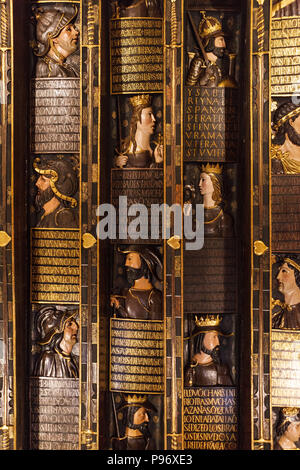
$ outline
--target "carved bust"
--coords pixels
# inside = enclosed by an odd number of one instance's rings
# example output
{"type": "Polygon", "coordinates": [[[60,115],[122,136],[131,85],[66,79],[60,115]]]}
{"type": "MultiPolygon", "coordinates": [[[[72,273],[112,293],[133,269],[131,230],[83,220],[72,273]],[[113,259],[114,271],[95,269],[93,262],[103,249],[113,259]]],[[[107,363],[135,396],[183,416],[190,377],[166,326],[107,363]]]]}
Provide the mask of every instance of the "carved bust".
{"type": "Polygon", "coordinates": [[[123,290],[122,295],[111,295],[111,305],[117,309],[118,315],[124,318],[132,318],[150,320],[161,320],[163,316],[162,292],[153,286],[153,278],[158,276],[157,271],[162,268],[160,260],[154,251],[146,247],[138,246],[130,246],[122,252],[126,255],[125,264],[127,281],[132,286],[123,290]]]}
{"type": "Polygon", "coordinates": [[[285,329],[293,329],[300,330],[300,266],[298,263],[298,257],[294,255],[290,255],[282,258],[281,263],[276,278],[278,290],[284,297],[284,303],[277,301],[273,303],[279,306],[273,309],[272,316],[272,328],[285,329]]]}
{"type": "Polygon", "coordinates": [[[36,20],[36,41],[34,45],[34,53],[38,58],[36,66],[36,72],[35,76],[38,78],[57,77],[79,77],[79,67],[67,59],[78,49],[79,31],[75,25],[75,21],[78,13],[77,6],[71,10],[42,7],[44,8],[39,8],[34,11],[36,20]]]}
{"type": "Polygon", "coordinates": [[[130,102],[132,109],[132,114],[130,124],[129,136],[125,141],[121,153],[115,158],[115,166],[122,168],[142,168],[157,167],[161,166],[163,159],[163,148],[161,143],[157,143],[154,149],[151,141],[151,137],[154,133],[156,120],[154,116],[151,104],[151,97],[148,95],[138,95],[130,98],[130,102]]]}
{"type": "Polygon", "coordinates": [[[297,408],[286,407],[286,408],[281,409],[279,422],[277,426],[276,433],[276,442],[274,446],[274,450],[300,450],[296,445],[296,443],[300,438],[300,424],[299,409],[297,408]]]}
{"type": "Polygon", "coordinates": [[[220,326],[221,318],[207,315],[207,317],[195,318],[195,327],[190,338],[194,340],[194,354],[191,362],[186,368],[184,381],[185,387],[216,386],[232,386],[233,384],[229,369],[227,365],[221,363],[220,356],[220,344],[219,335],[230,336],[223,333],[220,326]]]}
{"type": "Polygon", "coordinates": [[[77,162],[69,157],[67,159],[55,157],[41,159],[36,157],[33,165],[34,169],[39,176],[36,182],[37,192],[35,200],[35,204],[39,217],[36,227],[45,228],[78,228],[77,201],[74,197],[78,190],[77,162]]]}
{"type": "Polygon", "coordinates": [[[36,329],[39,336],[39,344],[43,348],[36,362],[33,374],[35,376],[48,377],[77,378],[79,375],[77,362],[72,352],[73,347],[76,343],[79,326],[76,320],[78,312],[73,312],[53,306],[47,306],[41,308],[36,317],[36,329]]]}
{"type": "Polygon", "coordinates": [[[288,101],[279,106],[274,113],[272,129],[273,131],[273,142],[271,148],[272,174],[300,174],[300,106],[292,101],[288,101]]]}
{"type": "Polygon", "coordinates": [[[225,213],[222,206],[223,200],[223,184],[222,167],[218,164],[208,164],[206,165],[202,165],[199,183],[200,192],[203,197],[204,211],[204,233],[205,237],[232,237],[234,233],[233,226],[233,219],[229,214],[225,213]]]}

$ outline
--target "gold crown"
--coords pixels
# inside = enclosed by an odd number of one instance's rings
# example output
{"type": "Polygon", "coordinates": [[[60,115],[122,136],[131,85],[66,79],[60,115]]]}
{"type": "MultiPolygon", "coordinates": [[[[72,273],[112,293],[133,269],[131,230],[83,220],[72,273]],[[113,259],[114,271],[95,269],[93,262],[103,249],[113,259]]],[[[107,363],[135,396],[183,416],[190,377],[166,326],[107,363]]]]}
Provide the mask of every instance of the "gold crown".
{"type": "Polygon", "coordinates": [[[150,107],[151,105],[151,98],[149,94],[144,95],[144,94],[142,95],[138,95],[130,98],[131,105],[132,105],[134,109],[136,107],[142,105],[145,107],[150,107]]]}
{"type": "Polygon", "coordinates": [[[285,416],[294,416],[298,414],[299,413],[299,409],[295,407],[285,407],[287,408],[283,408],[282,411],[285,416]]]}
{"type": "Polygon", "coordinates": [[[206,165],[202,165],[201,170],[202,172],[209,173],[222,174],[223,166],[218,164],[214,165],[214,164],[207,163],[206,165]]]}
{"type": "Polygon", "coordinates": [[[221,23],[215,18],[213,17],[206,17],[205,12],[202,12],[203,18],[199,25],[199,33],[201,38],[204,39],[209,38],[209,37],[214,35],[214,36],[218,33],[223,34],[221,23]]]}
{"type": "Polygon", "coordinates": [[[203,328],[204,327],[218,327],[220,324],[222,320],[223,319],[218,316],[220,315],[215,316],[211,315],[207,315],[206,317],[202,317],[198,318],[196,314],[195,319],[195,324],[199,327],[203,328]]]}
{"type": "Polygon", "coordinates": [[[147,400],[147,395],[138,395],[134,394],[132,395],[124,395],[124,397],[125,401],[129,404],[144,404],[147,400]]]}

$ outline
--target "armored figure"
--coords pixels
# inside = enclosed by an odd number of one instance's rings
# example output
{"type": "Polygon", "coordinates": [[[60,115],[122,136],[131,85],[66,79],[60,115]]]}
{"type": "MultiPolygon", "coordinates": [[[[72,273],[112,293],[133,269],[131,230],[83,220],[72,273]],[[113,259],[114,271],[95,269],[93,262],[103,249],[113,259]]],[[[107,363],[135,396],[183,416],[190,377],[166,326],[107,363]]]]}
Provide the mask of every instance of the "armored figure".
{"type": "Polygon", "coordinates": [[[149,423],[151,416],[151,412],[155,412],[156,410],[153,404],[149,401],[145,395],[126,395],[118,410],[119,411],[123,411],[123,425],[125,428],[125,434],[121,437],[112,437],[112,446],[113,450],[136,450],[140,451],[145,450],[155,450],[155,444],[149,430],[149,423]]]}
{"type": "Polygon", "coordinates": [[[34,169],[39,175],[36,184],[38,191],[35,201],[37,211],[41,215],[36,227],[47,228],[78,228],[78,217],[75,209],[77,205],[77,200],[73,197],[78,190],[78,178],[76,170],[76,162],[75,166],[71,159],[53,158],[43,160],[36,158],[33,165],[34,169]]]}
{"type": "Polygon", "coordinates": [[[76,318],[79,312],[71,312],[67,310],[58,308],[54,306],[47,306],[41,308],[36,317],[36,329],[39,335],[39,343],[42,348],[42,351],[35,365],[33,376],[50,377],[73,378],[78,378],[79,374],[78,369],[78,365],[74,355],[72,354],[72,350],[77,341],[78,325],[76,318]]]}
{"type": "Polygon", "coordinates": [[[36,78],[61,77],[79,77],[79,59],[77,64],[68,58],[78,49],[79,32],[76,27],[75,23],[78,13],[76,6],[71,10],[60,10],[52,8],[39,8],[35,10],[36,24],[36,41],[34,44],[34,52],[38,59],[36,66],[36,78]]]}
{"type": "Polygon", "coordinates": [[[297,261],[299,261],[295,255],[291,255],[282,259],[281,264],[277,276],[278,290],[284,297],[284,303],[278,300],[274,302],[274,306],[278,306],[279,310],[275,307],[272,316],[272,328],[279,329],[291,329],[300,330],[300,266],[297,261]]]}
{"type": "Polygon", "coordinates": [[[233,228],[233,221],[231,216],[225,212],[222,206],[223,198],[223,190],[222,167],[218,164],[209,164],[205,165],[202,165],[199,184],[200,193],[203,197],[204,211],[204,237],[232,237],[234,233],[233,228]]]}
{"type": "Polygon", "coordinates": [[[123,290],[122,295],[111,295],[111,305],[117,309],[118,315],[124,318],[130,318],[150,320],[161,320],[163,316],[162,295],[161,291],[155,288],[152,283],[152,279],[157,276],[157,270],[162,268],[160,260],[153,250],[142,246],[130,246],[122,252],[127,255],[125,263],[127,280],[132,286],[123,290]]]}
{"type": "Polygon", "coordinates": [[[220,326],[221,321],[219,317],[208,316],[198,319],[196,315],[195,322],[195,327],[189,339],[194,339],[194,355],[191,362],[186,369],[184,381],[185,387],[214,386],[232,386],[233,384],[229,369],[227,365],[220,362],[220,348],[219,335],[230,336],[223,333],[220,326]]]}
{"type": "Polygon", "coordinates": [[[300,450],[296,445],[296,442],[299,441],[300,435],[300,424],[299,409],[297,408],[286,407],[286,408],[281,409],[279,422],[277,426],[276,433],[276,442],[274,446],[274,450],[300,450]]]}
{"type": "Polygon", "coordinates": [[[190,86],[197,85],[208,87],[216,87],[222,82],[222,72],[217,62],[218,59],[222,59],[224,55],[226,46],[225,37],[221,24],[215,17],[207,17],[203,13],[203,18],[199,26],[199,39],[202,43],[205,55],[205,58],[202,58],[199,53],[195,54],[191,61],[186,81],[186,85],[190,86]]]}
{"type": "Polygon", "coordinates": [[[291,100],[280,105],[274,113],[272,129],[273,133],[273,140],[271,148],[272,174],[300,174],[300,106],[291,100]]]}
{"type": "Polygon", "coordinates": [[[125,141],[121,153],[115,158],[115,166],[122,168],[148,168],[159,167],[162,165],[163,157],[161,142],[158,142],[154,148],[150,138],[154,133],[156,121],[152,111],[150,95],[137,95],[129,99],[132,107],[132,114],[130,124],[130,132],[129,136],[125,141]]]}
{"type": "Polygon", "coordinates": [[[158,0],[113,0],[112,3],[114,11],[114,17],[141,17],[139,18],[148,17],[161,17],[160,1],[158,0]]]}

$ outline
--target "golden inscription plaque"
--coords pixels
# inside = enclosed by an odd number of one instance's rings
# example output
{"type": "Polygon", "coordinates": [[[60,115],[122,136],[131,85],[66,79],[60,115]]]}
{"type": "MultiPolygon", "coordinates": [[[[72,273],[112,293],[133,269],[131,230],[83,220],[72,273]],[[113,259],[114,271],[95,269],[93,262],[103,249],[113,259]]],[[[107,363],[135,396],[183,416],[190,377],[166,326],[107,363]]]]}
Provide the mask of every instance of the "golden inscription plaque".
{"type": "Polygon", "coordinates": [[[77,304],[80,300],[80,269],[79,265],[80,249],[79,229],[67,229],[61,230],[36,228],[31,230],[31,254],[32,258],[31,267],[31,302],[36,303],[46,303],[77,304]]]}
{"type": "Polygon", "coordinates": [[[288,330],[272,330],[272,405],[275,407],[300,407],[300,331],[288,330]]]}
{"type": "Polygon", "coordinates": [[[158,93],[163,91],[163,36],[162,19],[158,18],[121,18],[110,20],[110,45],[111,67],[111,94],[117,94],[140,93],[158,93]]]}
{"type": "Polygon", "coordinates": [[[236,389],[231,387],[204,387],[200,388],[190,388],[184,390],[184,448],[198,450],[237,450],[237,445],[238,428],[237,419],[237,408],[236,389]]]}
{"type": "Polygon", "coordinates": [[[137,393],[163,393],[163,322],[151,320],[139,320],[111,318],[111,353],[110,376],[110,391],[137,393]]]}
{"type": "Polygon", "coordinates": [[[272,21],[271,48],[271,91],[272,95],[290,95],[293,93],[300,91],[299,75],[300,73],[300,17],[289,17],[285,18],[274,18],[272,21]]]}

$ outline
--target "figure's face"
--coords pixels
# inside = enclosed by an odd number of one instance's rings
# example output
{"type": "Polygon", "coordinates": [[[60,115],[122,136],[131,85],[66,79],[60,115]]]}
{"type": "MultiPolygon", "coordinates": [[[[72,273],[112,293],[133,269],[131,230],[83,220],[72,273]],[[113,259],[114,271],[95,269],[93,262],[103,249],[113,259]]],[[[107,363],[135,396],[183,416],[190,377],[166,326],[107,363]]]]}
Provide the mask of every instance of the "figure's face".
{"type": "Polygon", "coordinates": [[[137,122],[137,129],[148,135],[152,135],[154,132],[156,119],[155,118],[151,107],[147,107],[142,110],[141,115],[140,121],[137,122]]]}
{"type": "Polygon", "coordinates": [[[77,335],[79,327],[79,326],[76,321],[72,318],[70,318],[66,323],[64,329],[64,335],[63,337],[65,341],[69,344],[75,345],[77,341],[77,335]]]}
{"type": "Polygon", "coordinates": [[[284,263],[280,268],[277,276],[278,286],[278,291],[285,295],[286,294],[294,291],[298,289],[295,278],[294,270],[289,267],[287,263],[284,263]]]}
{"type": "Polygon", "coordinates": [[[138,409],[134,415],[133,424],[140,425],[143,423],[147,423],[149,422],[149,418],[147,410],[143,407],[142,407],[138,409]]]}
{"type": "Polygon", "coordinates": [[[300,133],[300,115],[293,121],[291,118],[289,122],[290,124],[299,135],[300,133]]]}
{"type": "Polygon", "coordinates": [[[60,52],[66,57],[67,57],[71,54],[76,51],[78,42],[79,34],[79,32],[74,24],[70,24],[66,26],[65,26],[57,37],[53,39],[53,42],[56,47],[58,47],[60,52]]]}
{"type": "Polygon", "coordinates": [[[43,175],[40,175],[36,182],[36,185],[39,191],[42,192],[49,188],[50,184],[50,179],[47,177],[43,175]]]}
{"type": "Polygon", "coordinates": [[[216,347],[220,345],[219,339],[219,335],[217,331],[210,331],[206,333],[205,334],[203,344],[207,349],[212,350],[216,347]]]}
{"type": "Polygon", "coordinates": [[[201,195],[212,195],[214,191],[214,189],[212,181],[210,177],[207,173],[201,173],[200,177],[199,186],[200,191],[201,195]]]}
{"type": "Polygon", "coordinates": [[[128,253],[126,257],[125,266],[130,268],[139,269],[141,266],[141,259],[139,254],[137,253],[128,253]]]}
{"type": "Polygon", "coordinates": [[[215,46],[219,48],[226,48],[226,44],[225,40],[223,36],[219,36],[215,38],[215,46]]]}
{"type": "Polygon", "coordinates": [[[300,436],[300,423],[298,422],[294,422],[296,423],[291,423],[288,427],[285,433],[285,435],[290,441],[295,442],[299,440],[300,436]]]}

